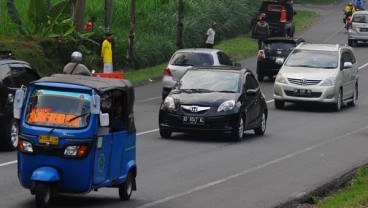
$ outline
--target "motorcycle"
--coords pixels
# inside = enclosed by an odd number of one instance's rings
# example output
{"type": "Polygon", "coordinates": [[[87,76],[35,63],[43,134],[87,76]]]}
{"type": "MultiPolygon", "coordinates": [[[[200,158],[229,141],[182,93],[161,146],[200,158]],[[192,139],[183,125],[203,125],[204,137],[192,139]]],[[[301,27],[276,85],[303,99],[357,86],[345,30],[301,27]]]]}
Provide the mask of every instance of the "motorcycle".
{"type": "Polygon", "coordinates": [[[352,12],[346,12],[345,14],[344,12],[345,18],[343,18],[343,21],[345,25],[345,29],[348,30],[349,30],[351,18],[352,18],[352,12]]]}

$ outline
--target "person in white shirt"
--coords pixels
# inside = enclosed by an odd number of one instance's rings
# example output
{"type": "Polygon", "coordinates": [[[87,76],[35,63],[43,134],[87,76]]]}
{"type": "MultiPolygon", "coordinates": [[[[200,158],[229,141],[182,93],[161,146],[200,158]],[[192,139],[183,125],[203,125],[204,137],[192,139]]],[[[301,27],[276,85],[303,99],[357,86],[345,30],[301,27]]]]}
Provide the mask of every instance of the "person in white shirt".
{"type": "Polygon", "coordinates": [[[211,26],[208,30],[206,34],[206,40],[205,45],[206,43],[206,48],[213,48],[215,37],[215,33],[217,26],[216,22],[213,22],[211,26]]]}

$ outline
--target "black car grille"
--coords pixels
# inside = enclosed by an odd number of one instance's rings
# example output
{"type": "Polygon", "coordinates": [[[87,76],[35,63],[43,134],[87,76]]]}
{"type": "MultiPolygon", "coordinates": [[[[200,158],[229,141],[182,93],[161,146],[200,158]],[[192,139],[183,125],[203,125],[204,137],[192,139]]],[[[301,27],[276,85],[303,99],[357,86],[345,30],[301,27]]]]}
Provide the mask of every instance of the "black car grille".
{"type": "Polygon", "coordinates": [[[293,84],[300,85],[317,85],[322,81],[320,80],[303,79],[300,79],[288,78],[288,81],[293,84]]]}
{"type": "Polygon", "coordinates": [[[287,96],[298,97],[304,97],[313,98],[317,98],[321,96],[323,94],[320,92],[312,92],[309,94],[304,95],[300,94],[296,94],[292,91],[284,90],[286,91],[284,91],[287,96]]]}

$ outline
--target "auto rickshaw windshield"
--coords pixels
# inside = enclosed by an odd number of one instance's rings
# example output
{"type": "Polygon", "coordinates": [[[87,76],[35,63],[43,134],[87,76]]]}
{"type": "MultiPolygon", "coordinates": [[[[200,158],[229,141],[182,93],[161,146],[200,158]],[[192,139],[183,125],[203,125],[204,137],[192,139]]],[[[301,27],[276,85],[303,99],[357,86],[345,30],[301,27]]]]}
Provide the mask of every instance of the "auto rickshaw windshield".
{"type": "Polygon", "coordinates": [[[34,89],[30,97],[30,101],[26,109],[25,122],[30,125],[63,128],[83,128],[87,127],[89,123],[90,109],[90,105],[91,95],[84,93],[76,92],[60,91],[44,89],[34,89]]]}

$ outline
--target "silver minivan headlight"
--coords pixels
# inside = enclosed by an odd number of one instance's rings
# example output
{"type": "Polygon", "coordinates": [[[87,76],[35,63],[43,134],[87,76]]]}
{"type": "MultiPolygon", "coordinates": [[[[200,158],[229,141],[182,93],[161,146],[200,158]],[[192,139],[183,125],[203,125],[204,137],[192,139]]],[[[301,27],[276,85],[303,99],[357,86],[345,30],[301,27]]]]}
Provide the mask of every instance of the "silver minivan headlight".
{"type": "Polygon", "coordinates": [[[326,78],[325,81],[324,79],[320,85],[321,86],[334,86],[335,84],[335,78],[333,77],[328,77],[330,78],[326,78]]]}
{"type": "Polygon", "coordinates": [[[286,79],[281,73],[278,73],[276,77],[275,82],[280,83],[287,84],[287,80],[286,79]]]}

